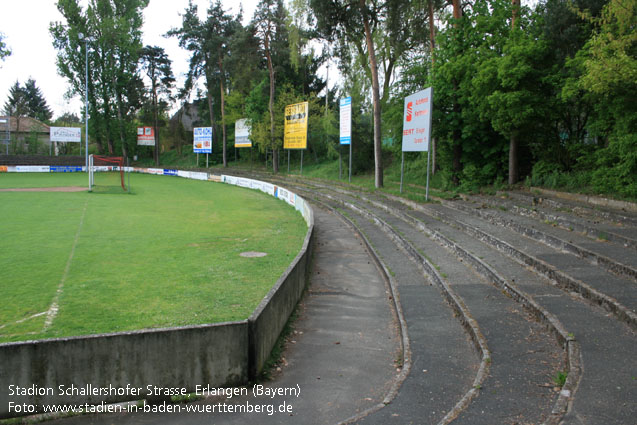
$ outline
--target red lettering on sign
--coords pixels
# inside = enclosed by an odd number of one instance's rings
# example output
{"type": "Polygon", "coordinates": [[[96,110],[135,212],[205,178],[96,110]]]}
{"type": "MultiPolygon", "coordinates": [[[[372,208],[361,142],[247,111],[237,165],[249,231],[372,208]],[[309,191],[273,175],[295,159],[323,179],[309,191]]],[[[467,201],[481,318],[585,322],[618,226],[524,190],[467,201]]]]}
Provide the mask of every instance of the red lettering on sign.
{"type": "Polygon", "coordinates": [[[406,136],[411,135],[413,133],[414,129],[408,129],[403,131],[403,135],[406,136]]]}
{"type": "Polygon", "coordinates": [[[407,122],[411,122],[412,118],[412,114],[413,102],[408,102],[407,107],[407,111],[406,120],[407,122]]]}
{"type": "Polygon", "coordinates": [[[421,104],[426,103],[428,102],[428,98],[422,98],[424,99],[419,99],[416,101],[416,105],[420,105],[421,104]]]}
{"type": "Polygon", "coordinates": [[[425,115],[429,112],[428,109],[423,109],[425,110],[417,111],[415,113],[416,116],[421,116],[425,115]]]}

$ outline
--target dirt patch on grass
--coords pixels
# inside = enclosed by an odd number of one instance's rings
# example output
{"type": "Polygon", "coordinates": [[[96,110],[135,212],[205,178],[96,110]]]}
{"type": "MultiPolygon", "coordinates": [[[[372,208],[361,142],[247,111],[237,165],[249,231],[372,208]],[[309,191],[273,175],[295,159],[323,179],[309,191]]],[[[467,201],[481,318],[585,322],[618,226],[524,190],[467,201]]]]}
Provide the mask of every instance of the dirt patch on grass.
{"type": "Polygon", "coordinates": [[[56,187],[34,188],[12,188],[0,189],[0,192],[73,192],[88,191],[87,187],[81,186],[69,186],[65,187],[56,187]]]}

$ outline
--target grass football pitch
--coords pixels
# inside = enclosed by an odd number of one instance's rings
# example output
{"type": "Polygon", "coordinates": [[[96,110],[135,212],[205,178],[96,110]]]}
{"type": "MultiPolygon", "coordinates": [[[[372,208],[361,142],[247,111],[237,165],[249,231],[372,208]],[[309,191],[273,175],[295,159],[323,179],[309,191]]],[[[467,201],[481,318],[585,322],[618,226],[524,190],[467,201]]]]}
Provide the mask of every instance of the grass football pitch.
{"type": "MultiPolygon", "coordinates": [[[[0,191],[0,342],[6,342],[220,322],[247,318],[298,253],[302,245],[307,228],[300,214],[284,203],[260,192],[218,183],[195,181],[174,177],[133,174],[131,178],[132,194],[114,190],[103,192],[0,191]],[[264,257],[241,257],[241,253],[251,251],[267,253],[264,257]]],[[[87,186],[86,173],[20,174],[0,173],[0,188],[29,188],[87,186]]]]}

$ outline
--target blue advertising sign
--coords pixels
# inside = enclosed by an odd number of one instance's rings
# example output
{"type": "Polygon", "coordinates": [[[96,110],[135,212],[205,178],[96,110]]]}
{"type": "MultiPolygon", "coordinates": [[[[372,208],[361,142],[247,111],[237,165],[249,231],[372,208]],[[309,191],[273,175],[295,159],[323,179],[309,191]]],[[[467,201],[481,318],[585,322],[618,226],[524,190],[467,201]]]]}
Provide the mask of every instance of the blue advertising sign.
{"type": "Polygon", "coordinates": [[[80,166],[50,166],[50,172],[82,172],[84,167],[80,166]]]}

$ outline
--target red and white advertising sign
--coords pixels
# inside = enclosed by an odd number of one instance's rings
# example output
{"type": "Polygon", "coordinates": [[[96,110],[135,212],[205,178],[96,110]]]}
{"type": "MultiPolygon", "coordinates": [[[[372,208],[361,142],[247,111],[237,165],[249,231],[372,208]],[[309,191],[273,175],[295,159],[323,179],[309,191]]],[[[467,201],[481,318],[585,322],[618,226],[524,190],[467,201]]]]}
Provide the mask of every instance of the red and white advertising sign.
{"type": "Polygon", "coordinates": [[[145,146],[155,146],[155,138],[154,131],[153,127],[137,127],[137,144],[145,146]]]}
{"type": "Polygon", "coordinates": [[[431,132],[433,94],[432,87],[426,89],[411,95],[405,98],[403,127],[402,148],[402,152],[411,152],[428,151],[431,132]]]}

